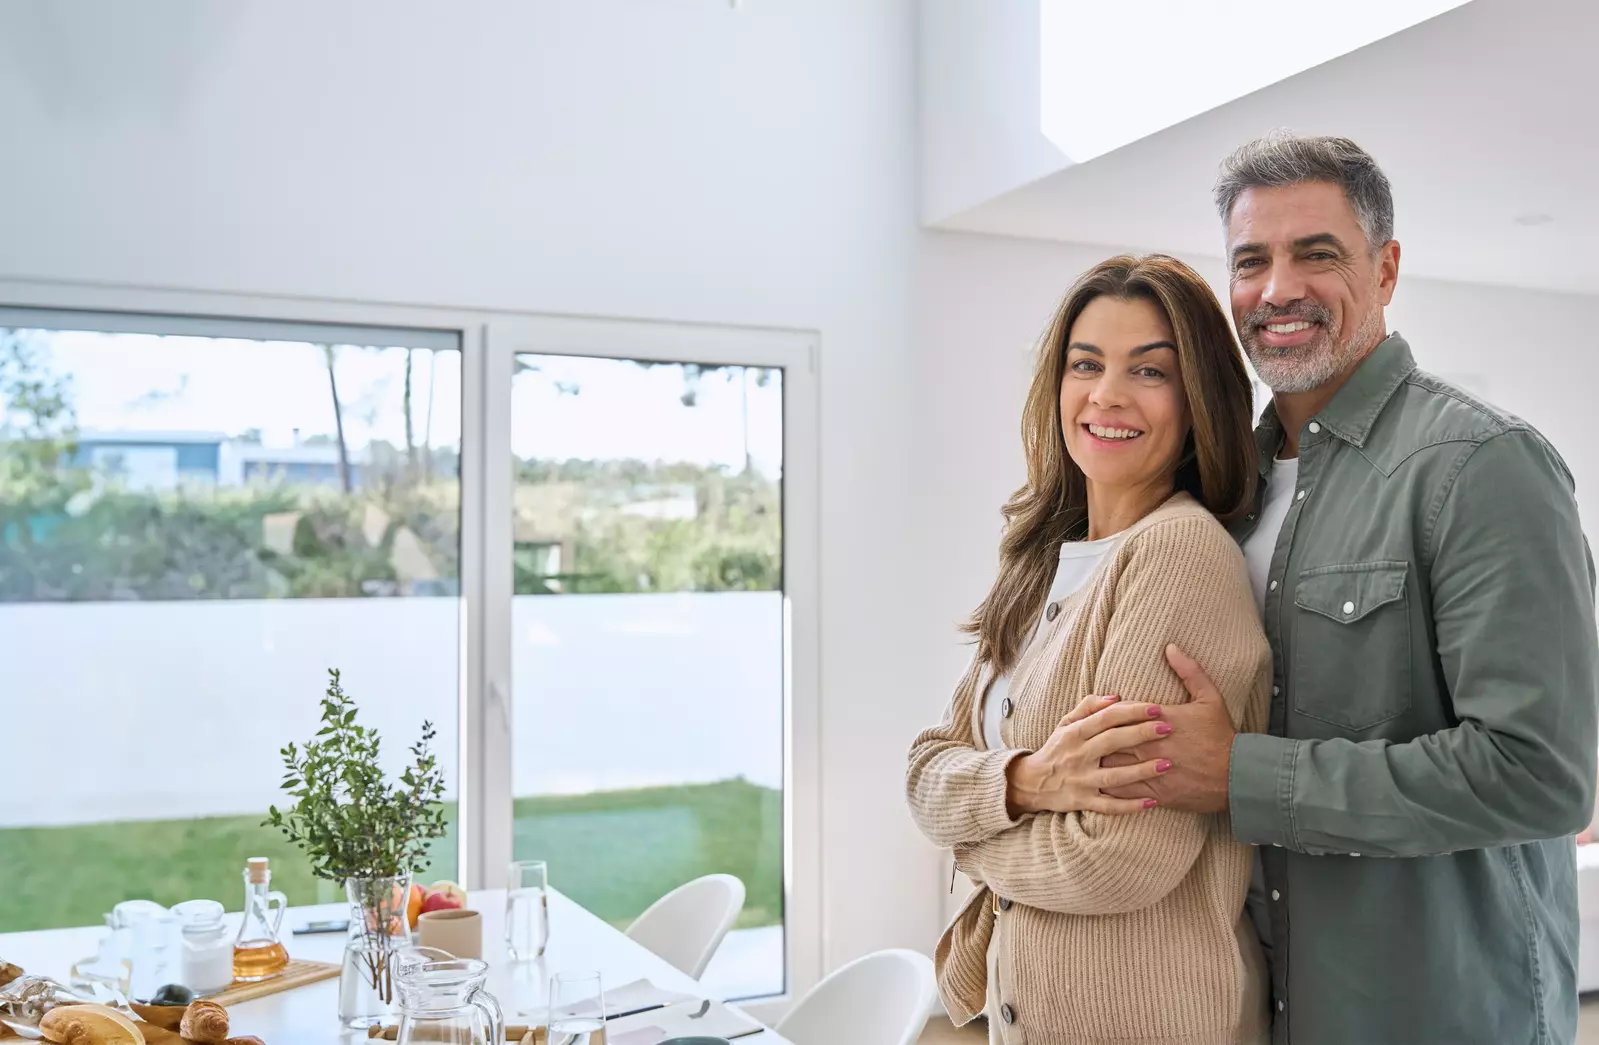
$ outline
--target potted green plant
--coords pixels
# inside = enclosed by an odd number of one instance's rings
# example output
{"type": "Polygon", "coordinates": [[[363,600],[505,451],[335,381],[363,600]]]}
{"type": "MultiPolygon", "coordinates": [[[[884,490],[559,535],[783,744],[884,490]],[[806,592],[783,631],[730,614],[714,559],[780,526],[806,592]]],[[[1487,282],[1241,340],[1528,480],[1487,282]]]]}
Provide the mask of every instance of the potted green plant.
{"type": "Polygon", "coordinates": [[[321,730],[302,747],[291,743],[281,751],[286,773],[281,786],[295,802],[285,811],[272,806],[266,824],[276,827],[306,854],[315,877],[344,884],[351,907],[350,930],[341,978],[340,1016],[347,1026],[358,1027],[386,1018],[394,997],[392,957],[410,939],[406,912],[413,873],[428,866],[428,842],[446,834],[442,771],[431,749],[437,730],[424,720],[420,741],[409,749],[413,760],[396,782],[386,780],[380,764],[380,737],[376,730],[358,724],[356,704],[342,689],[339,670],[329,669],[329,685],[322,701],[321,730]]]}

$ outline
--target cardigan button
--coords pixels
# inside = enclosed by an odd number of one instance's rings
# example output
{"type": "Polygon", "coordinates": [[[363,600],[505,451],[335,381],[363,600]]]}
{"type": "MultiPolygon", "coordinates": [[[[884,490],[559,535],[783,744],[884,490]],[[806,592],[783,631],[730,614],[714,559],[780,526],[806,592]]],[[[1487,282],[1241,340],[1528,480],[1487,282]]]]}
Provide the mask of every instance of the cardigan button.
{"type": "Polygon", "coordinates": [[[1047,605],[1045,616],[1047,621],[1053,622],[1058,616],[1060,612],[1060,604],[1057,602],[1052,602],[1047,605]]]}
{"type": "Polygon", "coordinates": [[[1003,717],[1007,718],[1011,717],[1014,711],[1014,704],[1011,698],[1007,697],[1002,700],[1001,709],[1003,717]]]}
{"type": "Polygon", "coordinates": [[[1015,1012],[1012,1006],[1008,1003],[1003,1003],[1000,1009],[1000,1016],[1004,1023],[1008,1025],[1014,1024],[1015,1020],[1015,1012]]]}
{"type": "Polygon", "coordinates": [[[998,901],[998,908],[1002,913],[1011,909],[1013,902],[1010,898],[1001,897],[998,901]]]}

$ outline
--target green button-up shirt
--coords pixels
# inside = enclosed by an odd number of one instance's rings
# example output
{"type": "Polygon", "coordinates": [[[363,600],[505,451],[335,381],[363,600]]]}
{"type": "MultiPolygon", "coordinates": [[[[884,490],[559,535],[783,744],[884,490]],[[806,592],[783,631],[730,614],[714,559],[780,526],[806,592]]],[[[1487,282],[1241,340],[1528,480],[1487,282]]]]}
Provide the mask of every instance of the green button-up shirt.
{"type": "MultiPolygon", "coordinates": [[[[1551,1045],[1573,1041],[1577,1016],[1578,911],[1573,836],[1592,816],[1596,779],[1599,637],[1595,620],[1593,563],[1581,528],[1570,474],[1555,450],[1530,426],[1415,368],[1410,348],[1397,334],[1388,338],[1299,434],[1298,486],[1272,556],[1264,622],[1275,660],[1269,734],[1239,735],[1232,750],[1229,806],[1238,840],[1260,846],[1270,930],[1275,1044],[1280,1045],[1551,1045]]],[[[1263,482],[1283,439],[1273,408],[1258,429],[1263,482]]],[[[1236,535],[1246,538],[1259,512],[1259,501],[1236,535]]]]}

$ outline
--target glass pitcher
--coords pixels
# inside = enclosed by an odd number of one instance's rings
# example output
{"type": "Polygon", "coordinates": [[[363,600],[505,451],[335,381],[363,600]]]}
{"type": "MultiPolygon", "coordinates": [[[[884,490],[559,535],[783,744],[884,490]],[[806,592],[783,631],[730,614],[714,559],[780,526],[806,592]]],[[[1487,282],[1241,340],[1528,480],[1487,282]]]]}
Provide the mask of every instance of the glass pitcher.
{"type": "Polygon", "coordinates": [[[417,1045],[422,1042],[452,1045],[501,1045],[504,1034],[504,1021],[498,1002],[483,989],[489,972],[488,964],[478,959],[423,962],[400,961],[397,974],[400,1002],[400,1015],[397,1039],[398,1045],[417,1045]]]}

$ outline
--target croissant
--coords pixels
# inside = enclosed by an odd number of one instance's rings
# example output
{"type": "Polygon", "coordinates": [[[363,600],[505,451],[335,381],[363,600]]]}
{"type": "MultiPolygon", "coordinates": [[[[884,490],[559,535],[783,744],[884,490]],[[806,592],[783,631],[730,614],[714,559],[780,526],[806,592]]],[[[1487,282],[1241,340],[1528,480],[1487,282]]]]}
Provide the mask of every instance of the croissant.
{"type": "Polygon", "coordinates": [[[225,1045],[265,1045],[264,1040],[252,1035],[247,1035],[227,1039],[225,1045]]]}
{"type": "Polygon", "coordinates": [[[182,1037],[199,1045],[224,1045],[229,1036],[229,1020],[226,1009],[213,1001],[193,1001],[187,1008],[180,1023],[179,1032],[182,1037]]]}
{"type": "Polygon", "coordinates": [[[0,987],[3,987],[15,980],[23,974],[23,969],[13,964],[0,960],[0,987]]]}
{"type": "Polygon", "coordinates": [[[146,1040],[133,1021],[119,1012],[104,1006],[92,1004],[75,1004],[58,1007],[45,1014],[38,1027],[41,1037],[55,1045],[146,1045],[146,1040]]]}

